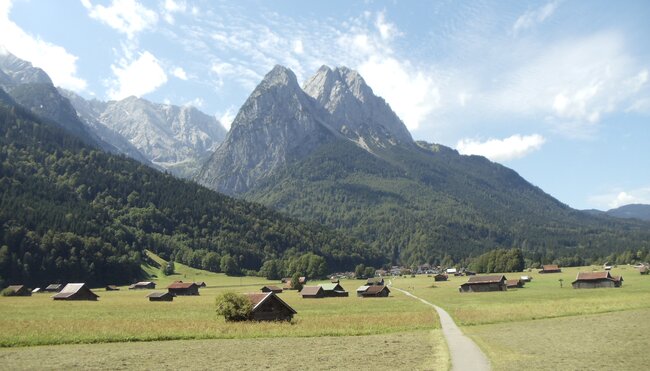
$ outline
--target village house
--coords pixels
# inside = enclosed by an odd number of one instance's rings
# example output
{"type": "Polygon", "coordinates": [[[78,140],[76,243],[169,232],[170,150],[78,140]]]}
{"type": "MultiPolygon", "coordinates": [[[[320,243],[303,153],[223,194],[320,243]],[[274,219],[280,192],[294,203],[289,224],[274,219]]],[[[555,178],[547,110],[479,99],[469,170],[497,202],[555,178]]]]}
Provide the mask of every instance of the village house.
{"type": "Polygon", "coordinates": [[[194,296],[199,295],[199,286],[194,283],[184,283],[181,281],[176,281],[167,287],[169,293],[178,296],[194,296]]]}
{"type": "Polygon", "coordinates": [[[320,286],[304,286],[300,292],[300,296],[301,295],[303,299],[306,298],[323,298],[325,295],[323,288],[320,286]]]}
{"type": "Polygon", "coordinates": [[[608,270],[603,272],[579,272],[575,281],[571,282],[574,289],[597,288],[608,288],[621,287],[623,282],[622,276],[612,276],[608,270]]]}
{"type": "Polygon", "coordinates": [[[143,282],[138,282],[129,286],[129,290],[142,289],[154,289],[156,288],[156,284],[154,282],[146,281],[141,281],[143,282]]]}
{"type": "Polygon", "coordinates": [[[494,275],[492,276],[471,276],[468,281],[460,286],[459,289],[460,292],[478,292],[501,291],[507,291],[506,277],[502,275],[494,275]]]}
{"type": "Polygon", "coordinates": [[[447,281],[448,279],[448,275],[446,274],[439,273],[434,276],[434,281],[447,281]]]}
{"type": "Polygon", "coordinates": [[[266,285],[268,286],[264,286],[261,288],[261,292],[265,293],[272,292],[277,294],[283,292],[283,289],[277,286],[271,285],[266,285]]]}
{"type": "Polygon", "coordinates": [[[167,292],[155,292],[151,293],[145,296],[149,298],[149,301],[165,301],[169,302],[173,301],[173,299],[175,295],[171,293],[169,291],[167,292]]]}
{"type": "Polygon", "coordinates": [[[70,283],[65,286],[60,292],[51,297],[55,300],[85,300],[96,301],[99,296],[92,292],[85,283],[70,283]]]}
{"type": "Polygon", "coordinates": [[[359,294],[357,290],[358,295],[364,298],[369,297],[388,297],[390,293],[390,291],[387,286],[381,285],[375,285],[371,286],[367,286],[369,287],[364,291],[359,294]]]}
{"type": "Polygon", "coordinates": [[[506,285],[508,289],[513,288],[523,288],[524,286],[524,282],[520,279],[509,279],[511,280],[506,280],[506,285]]]}
{"type": "Polygon", "coordinates": [[[251,319],[259,321],[291,321],[292,318],[297,312],[275,294],[271,292],[267,293],[252,293],[247,295],[253,306],[251,313],[251,319]]]}
{"type": "Polygon", "coordinates": [[[325,297],[348,297],[349,293],[338,283],[331,283],[329,284],[321,284],[318,286],[322,287],[324,294],[325,297]]]}
{"type": "Polygon", "coordinates": [[[538,272],[543,274],[548,273],[560,273],[561,271],[561,270],[558,265],[542,265],[542,269],[538,272]]]}
{"type": "Polygon", "coordinates": [[[31,296],[32,293],[26,286],[22,285],[9,285],[2,293],[8,296],[31,296]]]}
{"type": "Polygon", "coordinates": [[[48,292],[60,292],[64,287],[64,285],[62,284],[51,284],[41,291],[48,292]]]}

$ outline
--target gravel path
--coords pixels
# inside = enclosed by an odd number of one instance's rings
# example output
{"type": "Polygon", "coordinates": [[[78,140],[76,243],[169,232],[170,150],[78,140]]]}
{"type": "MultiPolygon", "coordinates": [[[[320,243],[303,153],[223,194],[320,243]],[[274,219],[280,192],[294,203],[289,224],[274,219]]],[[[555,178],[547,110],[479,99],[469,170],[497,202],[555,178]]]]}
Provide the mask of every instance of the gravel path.
{"type": "Polygon", "coordinates": [[[402,289],[396,288],[395,289],[434,308],[437,312],[439,316],[443,332],[447,342],[450,353],[452,366],[452,371],[463,371],[468,370],[477,371],[490,370],[490,364],[488,359],[478,346],[468,337],[464,335],[447,312],[441,308],[402,289]]]}

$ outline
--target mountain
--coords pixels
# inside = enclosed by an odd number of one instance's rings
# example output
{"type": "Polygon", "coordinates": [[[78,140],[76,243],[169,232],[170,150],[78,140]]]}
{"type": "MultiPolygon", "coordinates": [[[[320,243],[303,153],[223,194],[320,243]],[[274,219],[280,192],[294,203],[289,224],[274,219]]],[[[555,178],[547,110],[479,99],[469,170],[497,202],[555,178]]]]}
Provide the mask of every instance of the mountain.
{"type": "Polygon", "coordinates": [[[0,88],[0,215],[0,286],[9,283],[40,285],[49,282],[86,282],[93,285],[112,283],[128,283],[140,278],[145,249],[152,250],[161,256],[201,268],[219,271],[221,259],[243,270],[259,270],[265,261],[286,261],[307,256],[310,263],[314,253],[324,258],[331,270],[350,269],[360,263],[379,265],[384,261],[377,251],[359,241],[314,224],[296,221],[260,205],[230,198],[197,185],[157,171],[132,159],[108,153],[89,145],[51,121],[45,120],[17,104],[0,88]]]}
{"type": "Polygon", "coordinates": [[[48,75],[40,68],[33,67],[31,63],[20,59],[5,50],[0,50],[0,87],[10,95],[17,103],[43,118],[51,121],[78,137],[87,143],[108,150],[116,150],[88,130],[78,117],[75,110],[67,99],[59,94],[48,75]]]}
{"type": "Polygon", "coordinates": [[[650,205],[642,204],[629,204],[613,209],[607,211],[606,214],[610,216],[621,218],[634,218],[647,221],[650,221],[650,205]]]}
{"type": "Polygon", "coordinates": [[[329,119],[326,111],[301,89],[293,72],[283,66],[277,66],[268,73],[246,101],[238,113],[225,140],[202,168],[197,177],[198,182],[225,194],[238,194],[247,191],[253,186],[285,166],[304,157],[320,144],[336,140],[339,136],[323,118],[329,119]]]}
{"type": "Polygon", "coordinates": [[[209,187],[271,206],[301,219],[325,224],[364,241],[382,252],[396,264],[439,263],[445,256],[457,262],[496,247],[517,247],[524,250],[527,258],[539,262],[600,256],[632,246],[649,247],[650,230],[647,223],[621,221],[606,217],[591,216],[566,206],[523,179],[514,171],[479,156],[461,156],[454,150],[440,145],[413,141],[405,126],[384,100],[374,94],[357,72],[344,68],[322,67],[300,90],[293,73],[277,65],[253,92],[238,114],[225,141],[201,170],[198,181],[209,187]]]}
{"type": "Polygon", "coordinates": [[[177,106],[166,104],[156,104],[141,98],[131,97],[118,101],[103,102],[96,100],[88,101],[71,92],[63,91],[73,104],[80,116],[94,132],[104,140],[113,145],[129,156],[140,160],[139,155],[159,167],[185,178],[193,176],[202,164],[215,150],[227,133],[215,117],[206,114],[191,106],[177,106]]]}

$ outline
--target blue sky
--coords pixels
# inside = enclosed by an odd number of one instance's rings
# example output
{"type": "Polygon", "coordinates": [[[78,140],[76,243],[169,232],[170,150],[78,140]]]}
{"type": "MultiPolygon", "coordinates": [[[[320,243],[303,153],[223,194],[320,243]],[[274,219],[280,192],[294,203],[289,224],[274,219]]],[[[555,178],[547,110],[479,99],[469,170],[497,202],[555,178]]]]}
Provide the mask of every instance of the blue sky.
{"type": "Polygon", "coordinates": [[[415,138],[447,145],[465,153],[481,154],[518,171],[525,178],[571,207],[607,209],[630,203],[650,203],[650,26],[650,2],[644,1],[356,1],[278,1],[80,0],[0,0],[0,46],[46,70],[57,84],[89,98],[121,99],[133,94],[157,102],[195,105],[228,125],[253,88],[276,63],[289,66],[303,82],[322,65],[344,65],[358,70],[377,94],[385,98],[409,128],[415,138]]]}

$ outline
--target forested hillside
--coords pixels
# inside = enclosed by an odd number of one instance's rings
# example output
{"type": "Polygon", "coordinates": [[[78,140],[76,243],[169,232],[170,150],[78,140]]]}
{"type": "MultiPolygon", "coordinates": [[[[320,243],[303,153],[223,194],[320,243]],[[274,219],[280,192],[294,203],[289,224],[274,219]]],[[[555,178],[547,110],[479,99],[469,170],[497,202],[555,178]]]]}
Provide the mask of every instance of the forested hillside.
{"type": "Polygon", "coordinates": [[[360,262],[377,266],[385,262],[377,251],[358,241],[314,224],[295,221],[259,205],[232,199],[194,184],[157,171],[125,157],[108,154],[85,144],[80,140],[12,103],[12,99],[0,91],[0,282],[40,285],[53,281],[83,281],[93,284],[130,282],[140,277],[144,250],[149,249],[167,258],[171,257],[194,266],[220,269],[213,263],[225,257],[241,269],[259,270],[265,259],[287,259],[311,252],[324,257],[330,269],[350,269],[360,262]]]}

